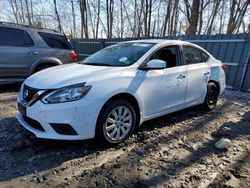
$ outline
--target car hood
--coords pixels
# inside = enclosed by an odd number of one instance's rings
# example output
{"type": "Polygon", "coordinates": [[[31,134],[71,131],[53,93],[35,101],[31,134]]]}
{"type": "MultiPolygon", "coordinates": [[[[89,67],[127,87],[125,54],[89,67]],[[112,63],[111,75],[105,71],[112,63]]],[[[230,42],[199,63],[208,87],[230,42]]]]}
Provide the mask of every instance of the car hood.
{"type": "Polygon", "coordinates": [[[55,89],[75,84],[77,84],[85,82],[93,82],[99,79],[104,79],[111,76],[117,76],[121,74],[124,67],[118,67],[98,66],[86,65],[74,63],[70,64],[62,65],[46,69],[30,76],[30,77],[25,80],[25,84],[31,87],[41,89],[55,89]]]}

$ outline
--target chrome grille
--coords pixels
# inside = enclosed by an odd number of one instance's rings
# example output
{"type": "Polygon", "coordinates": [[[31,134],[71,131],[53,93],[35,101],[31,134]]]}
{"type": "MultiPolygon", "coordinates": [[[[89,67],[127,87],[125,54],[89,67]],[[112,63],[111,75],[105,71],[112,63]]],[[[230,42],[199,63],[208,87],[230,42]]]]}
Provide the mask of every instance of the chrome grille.
{"type": "Polygon", "coordinates": [[[24,85],[23,90],[23,98],[26,102],[30,102],[30,101],[33,97],[39,90],[40,89],[33,88],[26,85],[24,85]]]}

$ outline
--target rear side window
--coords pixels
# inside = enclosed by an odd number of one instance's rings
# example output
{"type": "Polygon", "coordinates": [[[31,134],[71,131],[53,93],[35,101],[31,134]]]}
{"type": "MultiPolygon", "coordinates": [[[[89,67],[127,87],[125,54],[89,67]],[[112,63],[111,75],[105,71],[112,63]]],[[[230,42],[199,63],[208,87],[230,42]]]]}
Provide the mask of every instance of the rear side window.
{"type": "Polygon", "coordinates": [[[49,46],[53,48],[64,49],[72,49],[72,47],[70,43],[66,37],[62,35],[48,33],[42,32],[38,32],[38,33],[46,43],[49,46]]]}
{"type": "Polygon", "coordinates": [[[209,58],[209,55],[205,52],[201,50],[200,49],[201,56],[203,60],[203,62],[207,62],[209,58]]]}
{"type": "Polygon", "coordinates": [[[196,47],[187,46],[183,46],[183,53],[186,66],[187,65],[191,64],[200,63],[204,62],[199,49],[195,48],[196,47]]]}
{"type": "Polygon", "coordinates": [[[19,29],[14,28],[0,27],[0,46],[4,46],[21,47],[26,47],[33,46],[34,44],[31,38],[27,32],[25,30],[19,29]]]}

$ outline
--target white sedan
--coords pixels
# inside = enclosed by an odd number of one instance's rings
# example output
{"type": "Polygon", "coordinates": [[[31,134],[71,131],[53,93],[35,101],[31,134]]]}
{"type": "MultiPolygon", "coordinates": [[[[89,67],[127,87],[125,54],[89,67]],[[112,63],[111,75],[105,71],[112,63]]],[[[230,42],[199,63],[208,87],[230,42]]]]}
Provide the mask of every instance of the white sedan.
{"type": "Polygon", "coordinates": [[[112,144],[120,143],[127,139],[133,132],[136,127],[141,125],[145,121],[176,111],[199,104],[203,104],[208,110],[212,110],[216,105],[218,97],[225,89],[225,66],[206,51],[200,47],[194,44],[186,42],[174,40],[140,40],[120,43],[103,49],[88,57],[82,62],[54,67],[37,73],[27,78],[22,85],[18,98],[18,108],[20,113],[17,117],[18,121],[27,129],[40,138],[68,140],[77,140],[88,139],[96,137],[103,143],[112,144]]]}

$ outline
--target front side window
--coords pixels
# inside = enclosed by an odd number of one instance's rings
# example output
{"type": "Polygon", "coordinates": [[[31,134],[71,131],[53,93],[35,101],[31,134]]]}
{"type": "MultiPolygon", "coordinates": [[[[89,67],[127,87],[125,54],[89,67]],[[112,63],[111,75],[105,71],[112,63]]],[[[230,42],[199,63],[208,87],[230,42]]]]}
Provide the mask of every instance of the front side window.
{"type": "Polygon", "coordinates": [[[155,59],[157,59],[162,60],[166,62],[166,68],[174,67],[178,65],[177,60],[178,62],[177,46],[168,46],[163,48],[162,48],[155,53],[151,56],[150,60],[155,59]]]}
{"type": "Polygon", "coordinates": [[[183,46],[183,50],[184,60],[186,65],[200,63],[204,62],[203,61],[200,51],[200,50],[194,47],[188,46],[183,46]]]}
{"type": "Polygon", "coordinates": [[[101,50],[86,58],[82,63],[83,64],[93,65],[106,66],[128,66],[133,64],[134,63],[145,54],[148,50],[154,46],[154,44],[150,43],[145,43],[137,42],[133,43],[129,42],[127,43],[121,43],[114,45],[108,47],[101,50]]]}
{"type": "Polygon", "coordinates": [[[31,38],[27,32],[25,30],[13,28],[4,27],[0,27],[0,46],[4,46],[21,47],[26,47],[33,46],[34,44],[31,38]]]}

